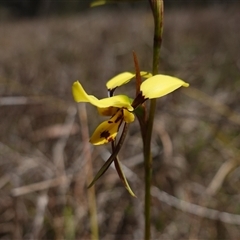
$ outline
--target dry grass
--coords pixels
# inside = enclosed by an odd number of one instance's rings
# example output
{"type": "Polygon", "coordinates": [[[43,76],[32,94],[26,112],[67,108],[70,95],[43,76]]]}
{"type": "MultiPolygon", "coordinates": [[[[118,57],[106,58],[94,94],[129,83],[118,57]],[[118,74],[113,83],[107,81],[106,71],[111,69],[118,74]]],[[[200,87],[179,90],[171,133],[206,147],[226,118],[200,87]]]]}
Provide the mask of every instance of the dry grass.
{"type": "MultiPolygon", "coordinates": [[[[0,239],[86,239],[90,238],[86,179],[84,145],[85,139],[81,138],[80,129],[87,127],[80,123],[71,94],[71,83],[78,78],[89,93],[102,97],[106,96],[104,83],[116,73],[134,69],[131,51],[136,50],[142,70],[151,70],[152,18],[149,9],[132,11],[105,11],[99,8],[74,17],[44,19],[28,21],[4,22],[0,27],[0,157],[0,239]]],[[[198,10],[190,10],[166,11],[164,37],[161,59],[161,71],[169,74],[178,76],[191,83],[191,88],[179,91],[158,101],[158,107],[153,137],[154,168],[153,177],[153,205],[152,230],[154,239],[236,239],[240,238],[239,223],[239,162],[240,110],[239,106],[240,82],[240,56],[239,7],[226,9],[214,8],[198,10]],[[220,212],[228,212],[236,215],[225,215],[220,212]],[[212,214],[209,208],[219,211],[212,214]],[[200,209],[195,205],[200,205],[207,208],[200,209]]],[[[119,156],[126,167],[126,174],[132,187],[139,198],[133,199],[122,186],[115,171],[111,169],[96,183],[98,214],[101,239],[141,239],[143,230],[142,206],[143,202],[143,168],[141,152],[142,148],[138,124],[131,124],[129,134],[119,156]]],[[[94,171],[98,170],[108,155],[108,147],[91,147],[94,171]]],[[[90,133],[102,119],[97,116],[94,108],[88,106],[90,133]]],[[[131,83],[122,89],[130,95],[135,93],[131,83]]]]}

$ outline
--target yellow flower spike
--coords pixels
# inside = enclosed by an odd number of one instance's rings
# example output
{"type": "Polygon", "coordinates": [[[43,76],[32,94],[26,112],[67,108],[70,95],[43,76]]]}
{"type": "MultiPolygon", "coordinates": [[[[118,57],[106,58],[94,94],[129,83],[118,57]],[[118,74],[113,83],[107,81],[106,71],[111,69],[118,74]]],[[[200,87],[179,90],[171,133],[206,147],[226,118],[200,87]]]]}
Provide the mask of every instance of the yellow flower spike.
{"type": "Polygon", "coordinates": [[[88,95],[83,88],[81,84],[77,81],[73,83],[72,90],[73,96],[75,101],[78,102],[88,102],[95,106],[99,108],[104,108],[113,107],[122,108],[126,108],[130,111],[133,111],[133,107],[131,106],[131,102],[129,98],[127,96],[123,95],[118,95],[108,98],[99,99],[92,95],[88,95]]]}
{"type": "MultiPolygon", "coordinates": [[[[127,83],[133,78],[135,77],[135,73],[128,72],[124,72],[117,75],[108,81],[106,85],[109,91],[123,85],[127,83]]],[[[147,78],[151,77],[152,75],[153,74],[143,71],[141,71],[140,74],[142,77],[147,78]]]]}
{"type": "Polygon", "coordinates": [[[135,117],[133,113],[131,113],[125,109],[123,109],[123,116],[124,120],[126,123],[130,123],[134,121],[135,117]]]}
{"type": "Polygon", "coordinates": [[[121,109],[119,109],[115,115],[111,118],[108,120],[101,123],[96,129],[90,139],[90,142],[94,145],[99,145],[107,143],[112,141],[115,139],[118,132],[120,126],[123,121],[124,117],[123,116],[123,110],[121,109]]]}
{"type": "Polygon", "coordinates": [[[183,86],[183,87],[187,87],[190,85],[189,84],[177,78],[171,76],[159,74],[149,78],[141,84],[140,89],[142,91],[142,95],[143,95],[145,99],[149,99],[158,98],[166,95],[183,86]]]}

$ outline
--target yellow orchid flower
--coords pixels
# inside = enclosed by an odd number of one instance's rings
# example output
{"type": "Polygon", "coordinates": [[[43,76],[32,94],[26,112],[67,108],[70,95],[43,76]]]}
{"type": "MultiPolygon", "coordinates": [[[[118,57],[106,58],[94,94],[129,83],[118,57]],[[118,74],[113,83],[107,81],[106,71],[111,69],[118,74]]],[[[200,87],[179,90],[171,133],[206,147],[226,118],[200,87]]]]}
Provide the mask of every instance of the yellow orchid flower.
{"type": "MultiPolygon", "coordinates": [[[[122,122],[130,123],[134,121],[134,115],[132,112],[141,104],[148,99],[158,98],[166,95],[181,87],[188,87],[189,84],[177,78],[171,76],[158,74],[158,75],[153,76],[149,73],[145,72],[140,72],[140,76],[147,78],[140,86],[140,92],[136,98],[132,101],[126,95],[122,95],[111,96],[107,98],[99,99],[92,95],[88,95],[83,88],[81,84],[77,81],[73,83],[72,89],[74,100],[77,102],[88,102],[97,107],[100,114],[106,116],[112,116],[109,120],[105,121],[98,126],[90,139],[90,142],[95,145],[103,144],[114,141],[116,137],[122,122]]],[[[112,95],[114,90],[118,87],[129,82],[133,78],[135,77],[135,74],[129,72],[125,72],[116,76],[108,81],[106,85],[111,94],[112,95]]]]}

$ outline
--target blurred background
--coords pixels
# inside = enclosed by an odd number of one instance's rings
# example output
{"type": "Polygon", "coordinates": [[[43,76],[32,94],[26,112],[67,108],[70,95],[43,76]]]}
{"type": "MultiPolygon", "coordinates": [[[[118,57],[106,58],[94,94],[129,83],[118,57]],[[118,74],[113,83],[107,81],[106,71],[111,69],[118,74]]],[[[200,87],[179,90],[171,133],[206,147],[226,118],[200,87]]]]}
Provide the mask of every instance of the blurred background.
{"type": "MultiPolygon", "coordinates": [[[[110,150],[109,146],[89,146],[87,132],[92,133],[96,127],[104,118],[98,115],[95,108],[89,105],[77,107],[72,98],[71,85],[76,80],[80,80],[87,92],[101,98],[107,96],[105,84],[108,79],[123,71],[134,71],[132,51],[136,51],[141,70],[151,71],[152,55],[153,21],[150,8],[147,1],[124,2],[89,9],[89,1],[17,0],[0,2],[0,185],[0,239],[91,239],[87,185],[92,160],[93,173],[97,172],[109,156],[110,150]]],[[[187,0],[181,1],[165,0],[165,9],[163,43],[161,51],[160,72],[179,77],[190,83],[190,88],[181,89],[168,96],[158,100],[152,143],[153,158],[152,221],[152,239],[240,239],[240,167],[240,129],[240,27],[240,8],[239,1],[214,0],[194,1],[187,0]]],[[[124,167],[124,171],[137,198],[131,197],[122,185],[115,170],[111,168],[103,175],[95,185],[100,239],[118,240],[123,239],[143,239],[143,225],[144,175],[141,138],[137,121],[130,125],[127,138],[120,153],[120,158],[124,167]]],[[[134,98],[134,81],[117,90],[134,98]]]]}

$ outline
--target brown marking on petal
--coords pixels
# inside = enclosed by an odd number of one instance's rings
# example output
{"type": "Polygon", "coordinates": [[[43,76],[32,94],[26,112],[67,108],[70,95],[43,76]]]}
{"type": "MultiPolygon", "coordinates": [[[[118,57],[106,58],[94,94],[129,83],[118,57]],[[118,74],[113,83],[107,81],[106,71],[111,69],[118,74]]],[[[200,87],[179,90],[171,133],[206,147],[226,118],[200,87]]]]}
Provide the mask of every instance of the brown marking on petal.
{"type": "Polygon", "coordinates": [[[122,118],[122,115],[118,117],[114,122],[115,123],[119,122],[122,118]]]}
{"type": "Polygon", "coordinates": [[[109,139],[108,138],[110,135],[111,134],[107,131],[103,131],[100,135],[101,138],[109,139]]]}
{"type": "Polygon", "coordinates": [[[119,121],[123,119],[123,109],[119,110],[121,111],[121,113],[114,122],[114,123],[118,123],[119,121]]]}
{"type": "Polygon", "coordinates": [[[111,137],[107,139],[109,143],[110,142],[111,142],[115,140],[111,137]]]}

